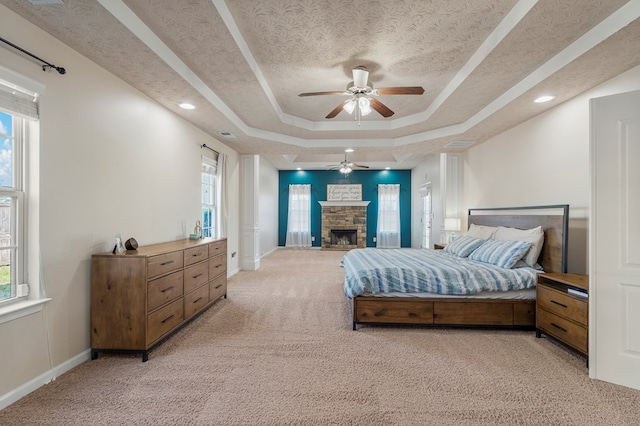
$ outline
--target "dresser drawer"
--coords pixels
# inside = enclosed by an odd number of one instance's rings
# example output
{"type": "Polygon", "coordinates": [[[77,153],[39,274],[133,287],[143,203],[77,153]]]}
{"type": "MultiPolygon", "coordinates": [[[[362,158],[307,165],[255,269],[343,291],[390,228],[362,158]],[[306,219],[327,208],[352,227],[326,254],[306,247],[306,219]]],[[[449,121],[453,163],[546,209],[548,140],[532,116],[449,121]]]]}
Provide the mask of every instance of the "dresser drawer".
{"type": "Polygon", "coordinates": [[[208,262],[205,261],[185,268],[184,273],[184,283],[185,293],[189,293],[196,288],[206,283],[209,279],[208,266],[208,262]]]}
{"type": "Polygon", "coordinates": [[[184,297],[184,305],[185,319],[187,319],[207,305],[209,298],[209,288],[206,284],[202,286],[184,297]]]}
{"type": "Polygon", "coordinates": [[[147,259],[147,277],[151,278],[179,269],[183,267],[183,251],[182,250],[154,256],[152,256],[147,259]]]}
{"type": "Polygon", "coordinates": [[[204,260],[209,257],[208,251],[208,245],[205,244],[200,246],[194,247],[184,250],[184,266],[186,266],[194,264],[204,260]]]}
{"type": "Polygon", "coordinates": [[[227,279],[226,274],[222,274],[217,277],[209,283],[209,300],[212,301],[227,293],[227,279]]]}
{"type": "Polygon", "coordinates": [[[171,330],[182,322],[184,318],[184,312],[183,299],[181,296],[180,298],[148,315],[147,324],[147,345],[149,345],[156,340],[171,330]]]}
{"type": "Polygon", "coordinates": [[[585,354],[588,354],[588,335],[587,328],[576,324],[544,309],[538,309],[536,317],[537,327],[540,329],[573,347],[585,354]]]}
{"type": "Polygon", "coordinates": [[[227,269],[227,260],[225,254],[222,254],[215,257],[209,259],[209,277],[212,278],[223,273],[226,273],[227,269]]]}
{"type": "Polygon", "coordinates": [[[214,257],[227,252],[227,241],[225,240],[220,240],[222,241],[217,241],[209,244],[209,257],[214,257]]]}
{"type": "Polygon", "coordinates": [[[182,295],[183,293],[183,274],[181,270],[148,282],[147,289],[147,311],[150,312],[162,305],[182,295]]]}
{"type": "Polygon", "coordinates": [[[588,323],[588,305],[586,301],[578,300],[560,291],[552,289],[542,285],[538,285],[537,290],[537,306],[550,312],[555,313],[563,317],[574,321],[586,326],[588,323]]]}

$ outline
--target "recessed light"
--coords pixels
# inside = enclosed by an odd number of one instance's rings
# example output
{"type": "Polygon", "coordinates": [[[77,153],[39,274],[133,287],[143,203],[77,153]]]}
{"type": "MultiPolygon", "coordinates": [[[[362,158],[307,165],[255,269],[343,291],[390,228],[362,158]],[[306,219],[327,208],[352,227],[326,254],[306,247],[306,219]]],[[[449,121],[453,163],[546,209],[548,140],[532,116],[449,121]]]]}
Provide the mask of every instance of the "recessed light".
{"type": "Polygon", "coordinates": [[[535,103],[542,103],[550,101],[556,97],[549,95],[544,95],[534,100],[535,103]]]}
{"type": "Polygon", "coordinates": [[[301,167],[297,167],[296,169],[297,171],[301,171],[303,169],[301,167]]]}
{"type": "Polygon", "coordinates": [[[354,152],[354,149],[350,148],[346,148],[348,149],[345,149],[345,152],[349,153],[354,152]]]}
{"type": "Polygon", "coordinates": [[[387,167],[389,166],[385,167],[385,170],[390,170],[391,168],[392,167],[387,167]]]}
{"type": "Polygon", "coordinates": [[[193,104],[187,103],[181,103],[180,102],[179,107],[184,109],[191,110],[195,109],[195,106],[193,104]]]}

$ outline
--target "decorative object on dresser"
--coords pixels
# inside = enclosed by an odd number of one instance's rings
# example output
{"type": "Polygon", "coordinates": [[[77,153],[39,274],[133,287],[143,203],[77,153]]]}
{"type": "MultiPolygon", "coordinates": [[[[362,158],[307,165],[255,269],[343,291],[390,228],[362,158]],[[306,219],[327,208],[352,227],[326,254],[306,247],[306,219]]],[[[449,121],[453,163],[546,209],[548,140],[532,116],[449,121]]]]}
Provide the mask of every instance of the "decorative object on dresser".
{"type": "Polygon", "coordinates": [[[444,244],[434,243],[434,250],[443,250],[446,246],[446,244],[444,244]]]}
{"type": "Polygon", "coordinates": [[[540,338],[542,333],[556,339],[584,355],[588,357],[588,276],[577,274],[545,273],[538,276],[536,311],[536,337],[540,338]]]}
{"type": "Polygon", "coordinates": [[[227,239],[207,239],[194,240],[188,239],[140,247],[136,250],[120,254],[104,253],[93,255],[91,269],[91,358],[96,360],[99,351],[115,351],[141,353],[143,362],[147,360],[149,351],[219,299],[226,296],[227,284],[227,239]]]}

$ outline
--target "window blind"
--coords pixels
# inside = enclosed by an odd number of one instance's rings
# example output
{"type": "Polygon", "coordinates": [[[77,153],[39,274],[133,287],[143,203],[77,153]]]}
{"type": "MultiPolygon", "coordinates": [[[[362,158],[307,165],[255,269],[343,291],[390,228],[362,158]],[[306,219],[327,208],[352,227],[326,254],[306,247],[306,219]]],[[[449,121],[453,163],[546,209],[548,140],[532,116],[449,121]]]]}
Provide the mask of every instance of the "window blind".
{"type": "Polygon", "coordinates": [[[206,156],[202,156],[202,172],[214,175],[218,174],[217,173],[218,165],[217,158],[215,159],[206,156]]]}
{"type": "Polygon", "coordinates": [[[0,80],[0,109],[11,114],[24,118],[37,120],[39,118],[38,109],[37,94],[21,88],[3,80],[0,80]]]}

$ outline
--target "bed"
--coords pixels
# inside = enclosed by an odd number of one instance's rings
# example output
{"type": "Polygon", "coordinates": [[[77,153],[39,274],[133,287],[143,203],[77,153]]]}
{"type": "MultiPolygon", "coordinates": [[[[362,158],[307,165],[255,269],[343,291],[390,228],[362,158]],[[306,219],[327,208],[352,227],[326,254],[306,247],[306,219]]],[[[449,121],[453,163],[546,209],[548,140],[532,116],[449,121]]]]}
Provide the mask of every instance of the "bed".
{"type": "Polygon", "coordinates": [[[516,272],[515,284],[503,284],[501,274],[491,270],[472,252],[477,260],[466,260],[465,268],[473,268],[473,264],[479,265],[481,269],[460,271],[453,269],[457,260],[447,250],[389,249],[356,249],[345,254],[341,263],[345,270],[344,292],[349,301],[353,317],[353,331],[360,325],[401,325],[484,327],[535,329],[535,284],[538,272],[566,272],[569,205],[550,205],[544,206],[474,209],[468,210],[468,228],[475,231],[484,227],[504,227],[511,230],[529,230],[539,227],[544,235],[538,257],[534,258],[535,268],[523,264],[522,271],[516,272]],[[445,270],[424,271],[441,264],[445,270]],[[426,289],[415,284],[416,280],[421,282],[428,281],[426,289]],[[398,273],[392,277],[388,273],[390,269],[398,269],[398,273]],[[368,252],[376,256],[367,259],[368,252]],[[428,265],[422,264],[421,256],[428,265]]]}

